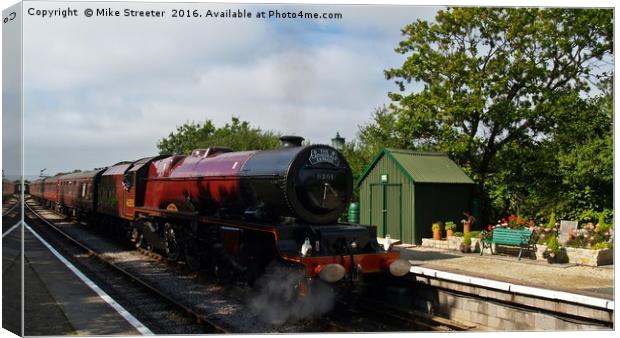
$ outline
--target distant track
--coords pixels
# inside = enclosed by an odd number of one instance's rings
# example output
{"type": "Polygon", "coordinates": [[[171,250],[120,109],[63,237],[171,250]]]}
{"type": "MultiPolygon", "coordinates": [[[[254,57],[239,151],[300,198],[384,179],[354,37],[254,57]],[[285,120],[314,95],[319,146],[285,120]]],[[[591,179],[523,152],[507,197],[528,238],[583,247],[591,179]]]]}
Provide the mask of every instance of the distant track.
{"type": "Polygon", "coordinates": [[[6,211],[3,211],[2,216],[5,216],[12,212],[19,204],[17,201],[16,203],[11,206],[11,208],[6,211]]]}

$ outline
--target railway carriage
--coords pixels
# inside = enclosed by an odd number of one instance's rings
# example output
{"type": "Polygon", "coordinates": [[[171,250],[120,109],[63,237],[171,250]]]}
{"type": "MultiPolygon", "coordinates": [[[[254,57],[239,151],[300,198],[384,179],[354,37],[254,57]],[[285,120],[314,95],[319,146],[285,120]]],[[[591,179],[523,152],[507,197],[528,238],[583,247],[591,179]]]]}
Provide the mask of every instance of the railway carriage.
{"type": "Polygon", "coordinates": [[[2,180],[2,201],[3,205],[7,203],[7,202],[12,196],[16,191],[16,186],[14,182],[4,178],[2,180]]]}
{"type": "Polygon", "coordinates": [[[71,214],[75,216],[92,213],[96,211],[97,205],[97,193],[98,181],[102,170],[94,170],[92,171],[80,172],[63,175],[57,177],[58,181],[58,201],[59,207],[66,209],[67,213],[71,214]]]}
{"type": "Polygon", "coordinates": [[[48,177],[41,180],[42,190],[42,197],[44,201],[48,207],[53,207],[55,208],[58,204],[59,200],[58,196],[59,192],[59,182],[57,177],[48,177]]]}

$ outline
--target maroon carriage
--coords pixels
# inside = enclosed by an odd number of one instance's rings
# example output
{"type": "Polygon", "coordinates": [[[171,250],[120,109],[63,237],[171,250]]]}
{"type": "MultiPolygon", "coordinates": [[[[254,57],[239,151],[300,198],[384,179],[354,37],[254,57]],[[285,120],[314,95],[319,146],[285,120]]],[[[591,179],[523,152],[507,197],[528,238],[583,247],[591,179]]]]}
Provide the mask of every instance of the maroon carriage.
{"type": "Polygon", "coordinates": [[[59,196],[59,184],[58,177],[57,176],[53,177],[47,177],[42,180],[43,190],[42,195],[44,200],[48,206],[54,207],[58,205],[59,201],[58,194],[59,196]]]}
{"type": "Polygon", "coordinates": [[[102,170],[94,170],[92,171],[80,172],[63,175],[57,177],[58,181],[58,202],[60,207],[64,208],[70,213],[74,215],[78,215],[86,213],[93,213],[96,209],[96,196],[97,182],[102,170]]]}

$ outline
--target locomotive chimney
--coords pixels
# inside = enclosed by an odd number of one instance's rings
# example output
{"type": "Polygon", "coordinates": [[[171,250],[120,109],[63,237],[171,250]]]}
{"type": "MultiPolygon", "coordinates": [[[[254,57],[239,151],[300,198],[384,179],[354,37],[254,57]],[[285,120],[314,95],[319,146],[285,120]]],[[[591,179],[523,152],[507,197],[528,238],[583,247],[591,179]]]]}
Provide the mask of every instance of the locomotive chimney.
{"type": "Polygon", "coordinates": [[[304,138],[299,136],[281,136],[280,139],[282,147],[301,147],[303,140],[304,142],[304,138]]]}

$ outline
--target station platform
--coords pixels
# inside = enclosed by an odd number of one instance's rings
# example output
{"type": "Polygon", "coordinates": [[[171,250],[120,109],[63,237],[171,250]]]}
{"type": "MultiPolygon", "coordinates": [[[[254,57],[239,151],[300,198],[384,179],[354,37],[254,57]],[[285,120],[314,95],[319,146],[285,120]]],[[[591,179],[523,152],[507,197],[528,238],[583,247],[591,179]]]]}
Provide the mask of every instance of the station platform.
{"type": "MultiPolygon", "coordinates": [[[[482,257],[479,253],[462,253],[458,251],[398,245],[393,248],[401,252],[401,257],[408,260],[412,263],[412,273],[428,274],[434,271],[446,273],[458,282],[458,276],[463,276],[462,280],[494,286],[501,289],[511,286],[521,286],[524,292],[528,289],[537,292],[536,296],[545,296],[544,290],[548,290],[547,294],[551,297],[559,292],[587,297],[601,299],[601,304],[605,304],[606,299],[613,308],[614,292],[614,265],[597,267],[581,266],[573,264],[550,264],[545,261],[539,261],[526,258],[519,260],[516,256],[484,254],[482,257]]],[[[579,302],[579,297],[574,297],[575,302],[579,302]]]]}
{"type": "Polygon", "coordinates": [[[142,334],[135,325],[129,322],[120,312],[107,302],[81,279],[30,231],[25,228],[24,233],[24,332],[25,336],[42,335],[121,335],[125,336],[142,334]]]}

